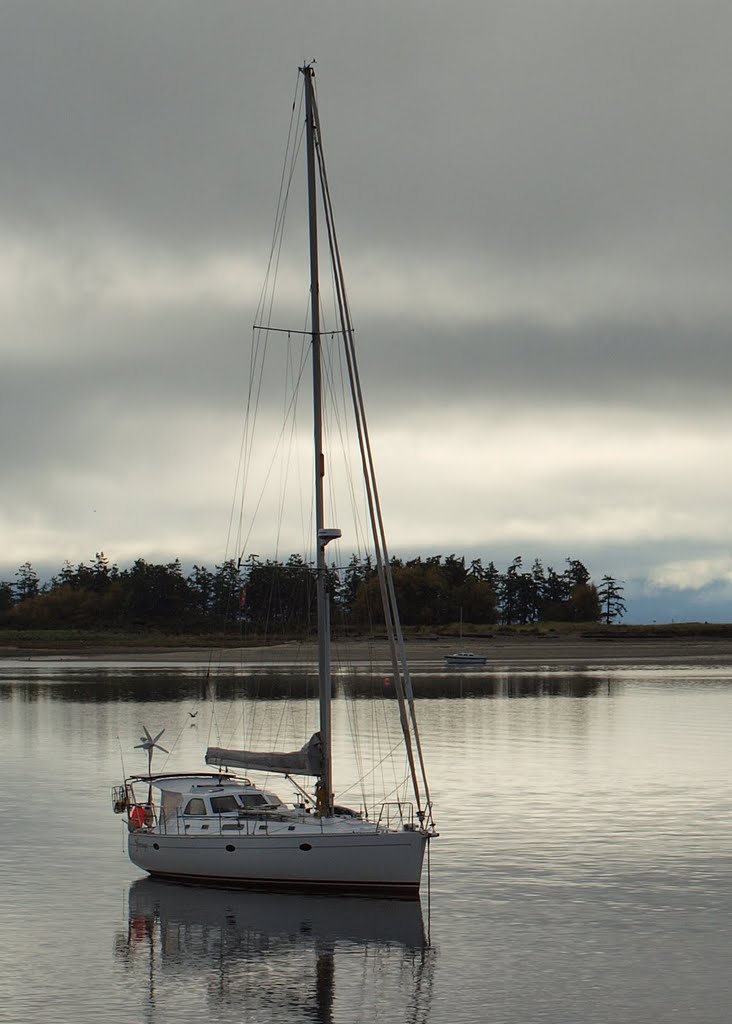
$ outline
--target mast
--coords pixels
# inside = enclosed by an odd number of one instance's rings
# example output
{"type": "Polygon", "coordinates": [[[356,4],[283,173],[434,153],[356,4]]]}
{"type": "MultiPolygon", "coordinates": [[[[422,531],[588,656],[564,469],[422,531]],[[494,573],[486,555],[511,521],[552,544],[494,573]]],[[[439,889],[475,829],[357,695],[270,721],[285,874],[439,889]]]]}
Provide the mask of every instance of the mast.
{"type": "Polygon", "coordinates": [[[316,164],[315,151],[319,129],[314,92],[314,70],[311,64],[299,68],[305,79],[306,148],[309,236],[313,394],[313,410],[315,489],[316,573],[320,726],[323,762],[323,773],[318,783],[317,808],[320,814],[331,815],[333,806],[332,770],[331,708],[332,692],[330,638],[330,611],[325,553],[327,544],[341,535],[338,529],[326,529],[324,525],[324,486],[325,464],[323,449],[323,435],[319,290],[319,274],[316,185],[316,164]]]}

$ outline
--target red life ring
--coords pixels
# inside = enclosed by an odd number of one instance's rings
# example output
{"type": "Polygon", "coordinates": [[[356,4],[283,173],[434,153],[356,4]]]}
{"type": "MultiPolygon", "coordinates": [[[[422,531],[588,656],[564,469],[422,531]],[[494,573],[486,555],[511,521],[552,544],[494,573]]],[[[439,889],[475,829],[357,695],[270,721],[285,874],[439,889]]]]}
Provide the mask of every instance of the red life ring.
{"type": "Polygon", "coordinates": [[[146,816],[144,808],[136,804],[132,809],[130,813],[130,822],[134,828],[142,828],[146,823],[146,816]]]}

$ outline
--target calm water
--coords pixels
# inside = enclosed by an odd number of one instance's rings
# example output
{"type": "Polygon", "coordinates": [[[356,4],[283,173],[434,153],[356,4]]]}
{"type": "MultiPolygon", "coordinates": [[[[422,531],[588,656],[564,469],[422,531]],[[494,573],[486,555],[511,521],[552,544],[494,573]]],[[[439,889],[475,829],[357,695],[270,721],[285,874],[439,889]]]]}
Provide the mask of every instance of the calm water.
{"type": "MultiPolygon", "coordinates": [[[[109,789],[121,776],[121,753],[128,771],[143,768],[132,749],[145,722],[181,754],[166,767],[201,766],[210,714],[196,673],[150,674],[120,669],[31,664],[0,664],[2,799],[0,973],[0,1020],[22,1024],[46,1022],[354,1022],[609,1022],[725,1022],[730,1020],[732,909],[732,742],[732,670],[642,670],[589,675],[457,676],[420,681],[420,715],[441,836],[432,846],[430,882],[419,905],[195,890],[144,880],[126,858],[121,821],[111,813],[109,789]]],[[[289,683],[244,681],[222,688],[223,703],[237,695],[261,721],[277,720],[282,735],[290,728],[281,698],[289,683]]],[[[336,700],[335,723],[355,720],[362,735],[378,720],[377,703],[363,686],[356,701],[336,700]]],[[[309,706],[307,680],[300,686],[300,706],[309,706]]]]}

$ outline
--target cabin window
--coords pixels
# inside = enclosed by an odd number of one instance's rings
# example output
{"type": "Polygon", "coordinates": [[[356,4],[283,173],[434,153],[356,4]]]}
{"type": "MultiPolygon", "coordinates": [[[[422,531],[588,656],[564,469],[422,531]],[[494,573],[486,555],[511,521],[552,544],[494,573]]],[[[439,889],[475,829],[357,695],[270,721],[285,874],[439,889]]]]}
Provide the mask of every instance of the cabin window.
{"type": "Polygon", "coordinates": [[[225,795],[227,796],[211,797],[211,806],[214,813],[219,814],[231,812],[236,812],[239,808],[235,796],[231,795],[225,795]]]}
{"type": "Polygon", "coordinates": [[[207,812],[204,800],[200,798],[192,798],[185,807],[184,814],[189,815],[206,815],[207,812]]]}
{"type": "Polygon", "coordinates": [[[240,794],[238,798],[242,806],[246,808],[258,807],[267,803],[267,802],[263,795],[256,793],[251,794],[240,794]]]}

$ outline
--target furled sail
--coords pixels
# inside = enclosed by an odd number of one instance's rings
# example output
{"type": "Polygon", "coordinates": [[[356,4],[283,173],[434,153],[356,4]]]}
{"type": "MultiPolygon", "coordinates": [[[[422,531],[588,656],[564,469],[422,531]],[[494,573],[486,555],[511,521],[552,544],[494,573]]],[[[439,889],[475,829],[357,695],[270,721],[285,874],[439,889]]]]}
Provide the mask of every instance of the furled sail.
{"type": "Polygon", "coordinates": [[[322,775],[324,764],[320,733],[316,732],[300,750],[285,753],[275,752],[257,752],[214,747],[208,748],[205,759],[207,764],[212,766],[267,771],[285,774],[294,774],[309,775],[317,777],[322,775]]]}

